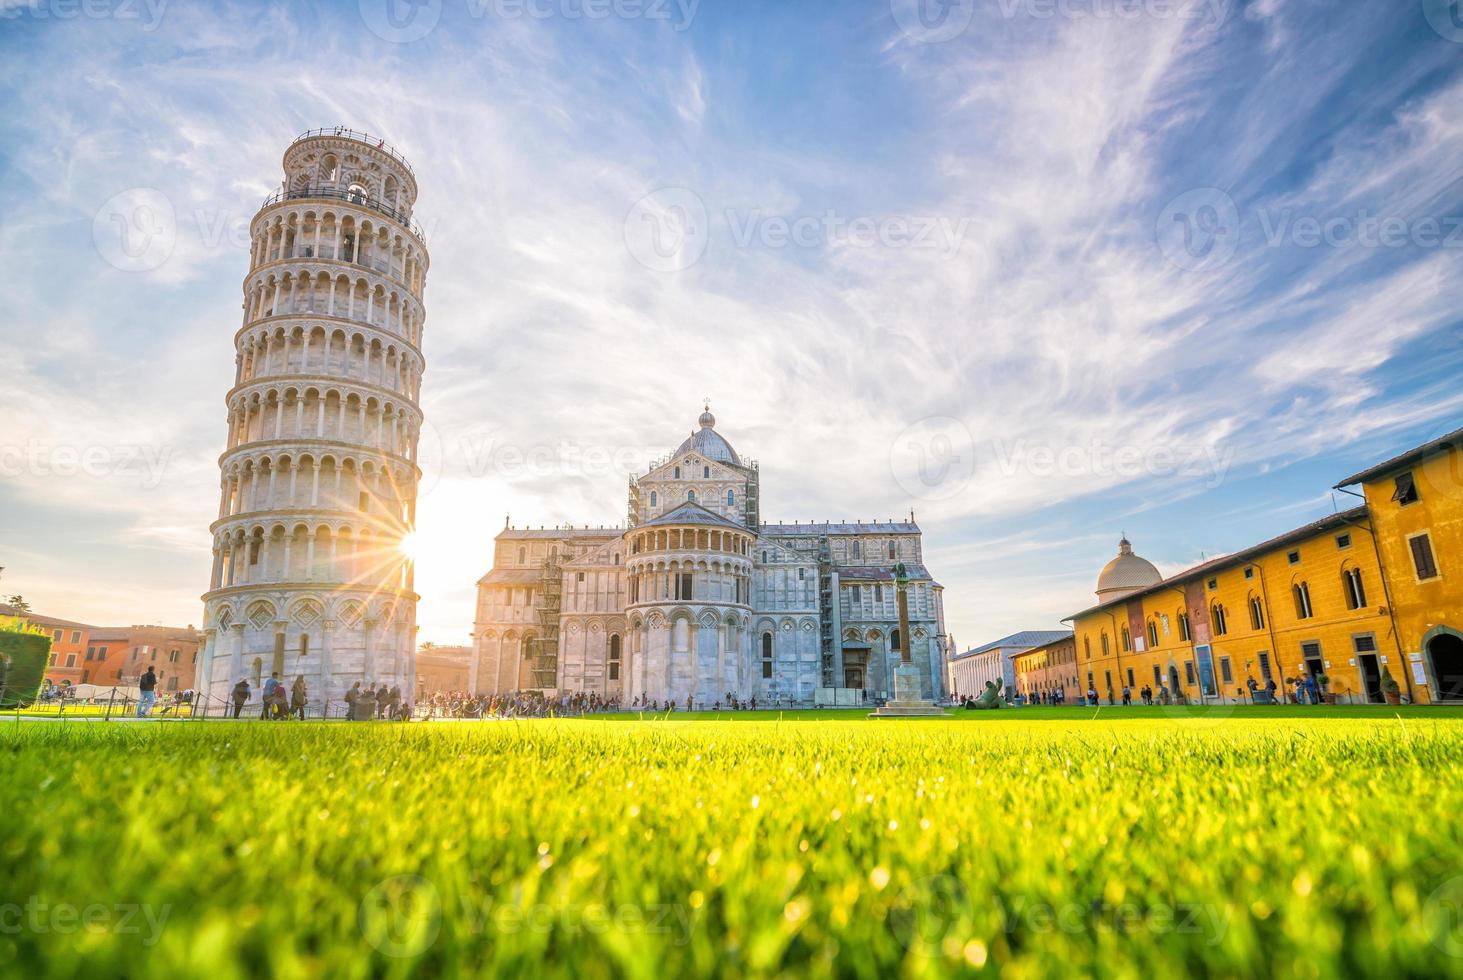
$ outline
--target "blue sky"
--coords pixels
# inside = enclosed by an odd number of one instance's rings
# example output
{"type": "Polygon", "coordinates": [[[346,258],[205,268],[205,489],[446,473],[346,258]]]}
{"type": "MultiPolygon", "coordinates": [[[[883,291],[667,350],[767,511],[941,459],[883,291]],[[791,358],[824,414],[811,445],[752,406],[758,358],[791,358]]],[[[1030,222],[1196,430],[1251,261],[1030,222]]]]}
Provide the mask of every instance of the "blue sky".
{"type": "Polygon", "coordinates": [[[915,510],[961,646],[1056,622],[1084,605],[1121,532],[1166,572],[1242,547],[1331,511],[1334,480],[1463,421],[1463,14],[1446,1],[1009,0],[840,3],[590,0],[363,0],[336,4],[0,3],[0,293],[5,354],[0,366],[0,588],[53,615],[103,623],[199,621],[239,316],[248,219],[279,182],[282,150],[304,129],[344,124],[385,136],[411,159],[421,186],[416,216],[429,234],[421,535],[422,639],[466,641],[474,589],[506,512],[519,524],[623,521],[626,476],[684,438],[709,395],[723,435],[762,466],[764,519],[885,519],[915,510]],[[121,249],[117,214],[156,230],[140,256],[121,249]]]}

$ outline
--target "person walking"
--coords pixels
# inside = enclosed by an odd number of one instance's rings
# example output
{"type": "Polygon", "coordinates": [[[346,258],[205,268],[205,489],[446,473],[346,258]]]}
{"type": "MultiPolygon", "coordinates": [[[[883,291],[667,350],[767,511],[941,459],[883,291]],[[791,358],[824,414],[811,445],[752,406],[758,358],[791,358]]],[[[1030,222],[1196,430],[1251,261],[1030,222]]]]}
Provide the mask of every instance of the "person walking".
{"type": "Polygon", "coordinates": [[[402,693],[399,685],[393,685],[390,690],[388,704],[389,704],[388,717],[394,719],[398,717],[402,700],[402,693]]]}
{"type": "Polygon", "coordinates": [[[234,687],[232,692],[233,706],[233,718],[237,720],[239,717],[242,709],[250,696],[250,687],[247,679],[240,679],[234,687]]]}
{"type": "Polygon", "coordinates": [[[157,677],[153,668],[151,664],[139,680],[139,690],[140,694],[137,717],[141,718],[148,717],[156,700],[155,690],[157,683],[157,677]]]}
{"type": "Polygon", "coordinates": [[[390,696],[389,688],[383,683],[376,693],[376,717],[379,719],[385,719],[390,696]]]}
{"type": "Polygon", "coordinates": [[[1126,684],[1122,688],[1122,704],[1125,706],[1131,706],[1131,690],[1126,684]]]}
{"type": "Polygon", "coordinates": [[[270,677],[264,682],[260,720],[268,720],[274,716],[275,698],[280,685],[277,673],[271,673],[270,677]]]}
{"type": "Polygon", "coordinates": [[[296,716],[303,721],[305,716],[305,708],[308,702],[308,696],[307,686],[303,675],[298,675],[291,689],[290,708],[290,714],[296,716]]]}

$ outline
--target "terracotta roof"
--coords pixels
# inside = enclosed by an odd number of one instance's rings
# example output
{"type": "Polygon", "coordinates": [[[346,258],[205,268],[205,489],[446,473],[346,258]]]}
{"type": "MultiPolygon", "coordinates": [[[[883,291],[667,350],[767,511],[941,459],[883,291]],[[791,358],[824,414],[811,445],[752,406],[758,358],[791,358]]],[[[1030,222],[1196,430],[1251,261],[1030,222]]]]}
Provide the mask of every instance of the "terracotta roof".
{"type": "Polygon", "coordinates": [[[920,533],[920,527],[915,522],[838,522],[834,523],[826,522],[818,523],[811,522],[791,525],[763,523],[760,529],[763,534],[771,536],[813,535],[820,536],[869,534],[874,533],[920,533]]]}
{"type": "Polygon", "coordinates": [[[626,529],[616,526],[608,527],[582,528],[567,527],[561,528],[504,528],[494,539],[540,539],[561,540],[584,539],[608,539],[622,535],[626,529]]]}
{"type": "Polygon", "coordinates": [[[1199,564],[1151,585],[1098,604],[1064,618],[1064,622],[1072,621],[1082,616],[1171,588],[1214,571],[1248,562],[1262,554],[1332,529],[1350,525],[1367,515],[1367,508],[1362,506],[1337,513],[1284,533],[1252,547],[1199,564]]]}
{"type": "MultiPolygon", "coordinates": [[[[856,582],[894,582],[894,565],[880,565],[878,566],[836,566],[834,570],[839,574],[841,581],[856,582]]],[[[922,564],[906,562],[906,571],[911,581],[920,581],[931,580],[932,576],[922,564]]]]}
{"type": "Polygon", "coordinates": [[[673,509],[641,524],[640,528],[669,525],[690,525],[720,527],[748,531],[744,526],[721,516],[694,502],[688,501],[673,509]]]}
{"type": "Polygon", "coordinates": [[[1337,489],[1367,482],[1413,465],[1427,457],[1449,449],[1458,448],[1463,444],[1463,428],[1460,428],[1350,476],[1334,485],[1337,489]]]}
{"type": "Polygon", "coordinates": [[[951,660],[958,660],[1000,649],[1009,649],[1019,651],[1031,649],[1073,637],[1073,632],[1069,630],[1029,630],[1019,632],[975,648],[953,655],[951,660]]]}
{"type": "Polygon", "coordinates": [[[480,579],[478,585],[528,585],[537,584],[542,581],[543,575],[541,569],[530,569],[509,568],[505,569],[493,569],[480,579]]]}

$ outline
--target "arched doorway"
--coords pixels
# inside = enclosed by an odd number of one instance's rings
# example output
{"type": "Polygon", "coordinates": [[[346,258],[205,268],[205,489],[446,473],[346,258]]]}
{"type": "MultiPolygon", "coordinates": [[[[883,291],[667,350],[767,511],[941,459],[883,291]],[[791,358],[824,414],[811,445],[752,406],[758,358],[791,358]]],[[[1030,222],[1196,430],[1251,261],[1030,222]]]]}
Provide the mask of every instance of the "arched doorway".
{"type": "Polygon", "coordinates": [[[1435,684],[1435,698],[1439,701],[1463,701],[1463,634],[1446,627],[1439,627],[1428,634],[1423,644],[1435,684]]]}

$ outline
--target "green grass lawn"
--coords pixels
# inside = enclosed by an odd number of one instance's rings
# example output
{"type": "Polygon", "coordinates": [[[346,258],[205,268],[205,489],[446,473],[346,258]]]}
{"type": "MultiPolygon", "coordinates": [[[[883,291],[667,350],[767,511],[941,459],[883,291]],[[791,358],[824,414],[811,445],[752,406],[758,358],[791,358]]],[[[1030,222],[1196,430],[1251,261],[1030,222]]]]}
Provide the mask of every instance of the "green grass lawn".
{"type": "Polygon", "coordinates": [[[769,719],[578,720],[392,725],[230,723],[0,726],[0,961],[13,976],[564,976],[943,976],[983,970],[1013,977],[1107,975],[1463,976],[1463,718],[1433,712],[1255,709],[1176,716],[1145,709],[1029,709],[914,722],[769,719]]]}

